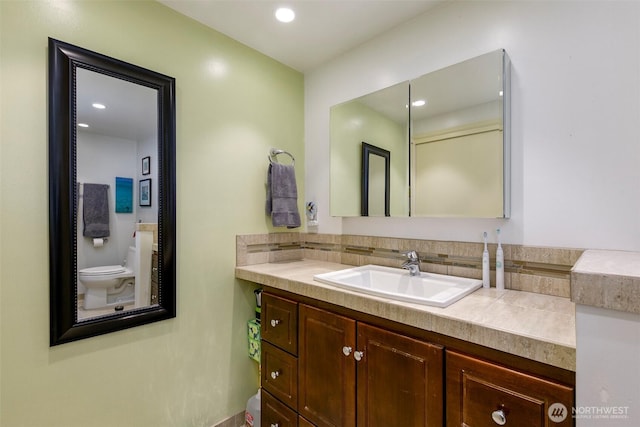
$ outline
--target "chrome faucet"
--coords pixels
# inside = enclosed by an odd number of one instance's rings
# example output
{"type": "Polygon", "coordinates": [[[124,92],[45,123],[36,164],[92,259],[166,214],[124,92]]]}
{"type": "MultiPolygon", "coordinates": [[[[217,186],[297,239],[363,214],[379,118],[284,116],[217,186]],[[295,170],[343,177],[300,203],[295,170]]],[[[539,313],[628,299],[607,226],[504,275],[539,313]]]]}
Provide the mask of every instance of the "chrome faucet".
{"type": "Polygon", "coordinates": [[[420,275],[420,259],[418,253],[414,250],[410,250],[402,254],[407,257],[407,260],[400,266],[404,269],[410,270],[409,271],[410,276],[416,276],[420,275]]]}

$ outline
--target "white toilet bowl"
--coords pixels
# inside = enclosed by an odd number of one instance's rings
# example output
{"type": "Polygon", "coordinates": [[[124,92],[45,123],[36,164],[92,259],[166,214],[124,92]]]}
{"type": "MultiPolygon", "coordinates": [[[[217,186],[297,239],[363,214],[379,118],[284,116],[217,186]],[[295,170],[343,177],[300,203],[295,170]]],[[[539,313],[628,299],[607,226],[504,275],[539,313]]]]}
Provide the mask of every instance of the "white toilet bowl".
{"type": "Polygon", "coordinates": [[[116,265],[92,267],[79,270],[78,275],[80,281],[86,288],[83,306],[86,309],[92,309],[103,308],[112,305],[117,305],[131,301],[133,301],[133,287],[135,283],[135,247],[129,247],[126,265],[116,265]]]}

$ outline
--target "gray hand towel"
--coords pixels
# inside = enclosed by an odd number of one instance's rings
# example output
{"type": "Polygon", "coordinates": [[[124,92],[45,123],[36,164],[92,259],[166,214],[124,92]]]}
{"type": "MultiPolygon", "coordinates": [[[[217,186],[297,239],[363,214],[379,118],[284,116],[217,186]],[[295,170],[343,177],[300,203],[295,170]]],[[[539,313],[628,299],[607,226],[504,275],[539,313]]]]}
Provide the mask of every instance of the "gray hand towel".
{"type": "Polygon", "coordinates": [[[110,235],[109,224],[108,192],[109,186],[104,184],[95,184],[85,183],[83,187],[83,236],[94,238],[107,237],[110,235]]]}
{"type": "Polygon", "coordinates": [[[293,228],[300,227],[301,222],[297,204],[297,189],[294,166],[275,163],[271,163],[268,170],[267,185],[267,190],[266,213],[271,216],[273,226],[278,227],[286,226],[288,228],[293,228]]]}

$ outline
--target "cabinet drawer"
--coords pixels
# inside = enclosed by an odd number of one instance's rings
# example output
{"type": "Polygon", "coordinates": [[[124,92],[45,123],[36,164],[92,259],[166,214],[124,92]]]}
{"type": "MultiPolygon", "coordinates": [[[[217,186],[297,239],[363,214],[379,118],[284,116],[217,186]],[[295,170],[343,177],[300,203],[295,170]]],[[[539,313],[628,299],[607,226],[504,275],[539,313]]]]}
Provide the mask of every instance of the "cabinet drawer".
{"type": "Polygon", "coordinates": [[[292,354],[297,355],[298,339],[297,341],[298,316],[297,303],[286,299],[267,294],[262,294],[261,331],[261,335],[263,340],[275,345],[292,354]]]}
{"type": "Polygon", "coordinates": [[[571,413],[574,392],[573,388],[457,353],[447,351],[446,360],[447,392],[446,416],[447,426],[492,427],[499,425],[526,427],[573,426],[573,419],[571,413]],[[550,413],[548,409],[553,405],[550,413]]]}
{"type": "Polygon", "coordinates": [[[298,415],[292,410],[280,402],[263,389],[261,400],[261,425],[266,426],[291,427],[298,427],[298,415]]]}
{"type": "Polygon", "coordinates": [[[152,264],[151,277],[151,281],[156,283],[157,285],[158,279],[158,253],[153,251],[152,256],[152,264]]]}
{"type": "Polygon", "coordinates": [[[314,425],[303,417],[301,416],[299,416],[298,421],[298,427],[315,427],[314,425]]]}
{"type": "Polygon", "coordinates": [[[261,379],[263,388],[290,407],[297,411],[298,399],[298,373],[297,358],[264,341],[263,340],[261,354],[261,379]]]}
{"type": "Polygon", "coordinates": [[[150,303],[151,305],[155,305],[159,303],[158,298],[159,293],[158,284],[158,283],[153,281],[151,282],[150,295],[150,303]]]}

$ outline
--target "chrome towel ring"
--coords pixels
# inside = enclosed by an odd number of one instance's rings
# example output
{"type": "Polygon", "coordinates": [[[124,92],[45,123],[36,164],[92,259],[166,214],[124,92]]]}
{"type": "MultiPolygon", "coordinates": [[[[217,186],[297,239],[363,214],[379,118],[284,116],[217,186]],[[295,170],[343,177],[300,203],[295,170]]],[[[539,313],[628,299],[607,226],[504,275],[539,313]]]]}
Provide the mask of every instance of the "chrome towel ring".
{"type": "Polygon", "coordinates": [[[290,153],[284,150],[273,148],[271,148],[268,158],[271,163],[278,162],[277,156],[280,154],[284,154],[288,155],[291,159],[292,163],[292,165],[295,165],[295,160],[294,156],[290,153]]]}

